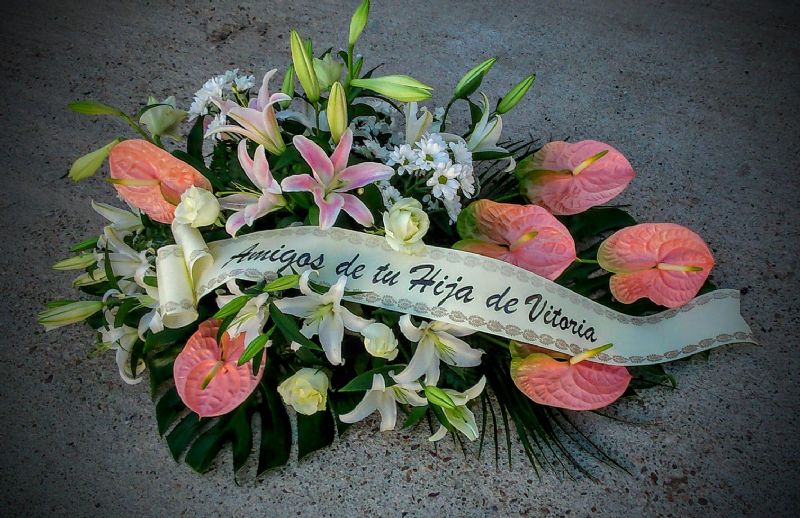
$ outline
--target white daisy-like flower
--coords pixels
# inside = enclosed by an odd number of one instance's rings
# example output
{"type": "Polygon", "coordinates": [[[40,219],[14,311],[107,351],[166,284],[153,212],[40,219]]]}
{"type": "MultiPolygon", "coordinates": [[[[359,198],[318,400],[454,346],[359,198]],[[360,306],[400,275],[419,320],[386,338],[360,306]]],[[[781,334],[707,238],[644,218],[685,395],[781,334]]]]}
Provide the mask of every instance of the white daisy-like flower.
{"type": "Polygon", "coordinates": [[[447,152],[447,145],[439,134],[429,134],[424,136],[421,140],[416,143],[417,153],[416,165],[421,169],[425,171],[429,171],[436,168],[441,164],[445,164],[451,161],[447,152]]]}
{"type": "Polygon", "coordinates": [[[449,142],[449,148],[451,151],[455,162],[459,164],[466,165],[472,165],[472,154],[464,141],[459,140],[458,142],[449,142]]]}
{"type": "Polygon", "coordinates": [[[390,166],[398,166],[398,174],[403,174],[406,172],[412,173],[417,169],[415,163],[418,155],[412,150],[411,146],[407,144],[403,144],[403,145],[395,147],[388,155],[386,164],[390,166]]]}
{"type": "Polygon", "coordinates": [[[457,196],[450,200],[443,198],[442,202],[447,212],[450,219],[451,223],[455,223],[457,220],[462,208],[461,200],[457,196]]]}
{"type": "Polygon", "coordinates": [[[402,193],[388,182],[389,181],[384,180],[376,184],[382,196],[385,207],[388,209],[398,201],[403,198],[402,193]]]}
{"type": "Polygon", "coordinates": [[[475,183],[475,179],[472,166],[468,165],[463,165],[461,168],[461,173],[458,178],[462,191],[467,198],[471,198],[475,194],[476,190],[475,183]]]}
{"type": "Polygon", "coordinates": [[[437,164],[432,176],[427,180],[426,185],[432,188],[431,194],[437,198],[451,200],[455,197],[460,186],[458,179],[461,171],[461,166],[457,164],[453,164],[448,161],[447,163],[441,163],[437,164]]]}
{"type": "Polygon", "coordinates": [[[234,84],[237,90],[241,92],[249,89],[254,87],[256,83],[255,76],[251,75],[246,75],[244,76],[239,76],[234,79],[234,84]]]}
{"type": "MultiPolygon", "coordinates": [[[[220,113],[214,116],[214,117],[208,125],[207,130],[209,132],[223,126],[227,124],[227,120],[225,114],[220,113]]],[[[211,137],[215,140],[224,140],[224,133],[214,133],[211,137]]]]}

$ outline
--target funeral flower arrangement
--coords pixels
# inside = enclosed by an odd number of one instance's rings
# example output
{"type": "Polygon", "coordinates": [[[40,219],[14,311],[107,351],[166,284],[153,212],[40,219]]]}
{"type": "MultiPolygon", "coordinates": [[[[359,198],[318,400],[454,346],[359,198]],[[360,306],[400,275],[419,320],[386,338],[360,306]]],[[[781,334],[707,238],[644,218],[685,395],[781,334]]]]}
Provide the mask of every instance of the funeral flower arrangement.
{"type": "MultiPolygon", "coordinates": [[[[522,100],[535,81],[530,74],[494,103],[480,88],[496,59],[485,60],[462,76],[445,108],[425,107],[433,88],[411,77],[384,73],[354,52],[370,8],[367,0],[352,15],[347,50],[320,52],[293,30],[290,34],[292,61],[279,78],[276,68],[257,78],[234,69],[209,80],[196,92],[189,111],[179,109],[174,97],[150,101],[134,116],[97,101],[71,103],[77,113],[118,117],[137,133],[134,139],[117,138],[74,162],[68,176],[77,181],[94,175],[108,159],[108,180],[126,206],[91,203],[107,222],[101,234],[72,246],[75,255],[56,264],[55,269],[80,271],[72,284],[95,300],[54,300],[38,317],[47,330],[85,320],[97,333],[96,354],[113,351],[121,378],[132,385],[149,378],[158,428],[173,455],[201,473],[209,469],[225,445],[230,444],[236,471],[256,452],[257,473],[287,463],[295,440],[300,458],[330,443],[350,425],[376,414],[383,432],[425,424],[434,443],[448,435],[465,448],[473,440],[483,450],[487,429],[498,451],[498,436],[505,434],[510,454],[512,432],[535,467],[566,458],[582,469],[571,452],[582,450],[612,463],[573,423],[571,411],[596,410],[651,386],[675,386],[658,361],[636,365],[614,360],[615,338],[599,340],[601,329],[533,295],[524,300],[509,295],[531,278],[619,315],[648,316],[670,308],[676,314],[697,295],[713,289],[707,278],[715,262],[707,244],[691,230],[671,223],[637,223],[624,209],[607,205],[634,179],[634,169],[618,149],[599,141],[537,143],[503,135],[503,117],[522,100]],[[539,328],[539,334],[445,309],[476,300],[477,279],[443,275],[427,257],[472,261],[509,280],[509,288],[487,298],[483,309],[509,315],[519,307],[539,328]],[[372,250],[412,265],[409,283],[382,261],[370,272],[352,251],[372,250]],[[396,286],[419,296],[407,304],[362,288],[365,277],[379,290],[396,286]],[[570,334],[589,348],[553,339],[547,330],[570,334]],[[284,240],[261,249],[257,236],[284,236],[284,240]],[[190,290],[185,298],[165,298],[183,282],[190,290]],[[212,263],[228,270],[224,278],[206,275],[212,263]],[[354,259],[329,264],[332,249],[354,259]],[[459,128],[450,124],[456,108],[467,123],[459,128]],[[230,269],[243,261],[264,267],[230,269]]],[[[700,344],[681,356],[712,346],[700,344]]],[[[747,339],[741,333],[723,342],[747,339]]]]}

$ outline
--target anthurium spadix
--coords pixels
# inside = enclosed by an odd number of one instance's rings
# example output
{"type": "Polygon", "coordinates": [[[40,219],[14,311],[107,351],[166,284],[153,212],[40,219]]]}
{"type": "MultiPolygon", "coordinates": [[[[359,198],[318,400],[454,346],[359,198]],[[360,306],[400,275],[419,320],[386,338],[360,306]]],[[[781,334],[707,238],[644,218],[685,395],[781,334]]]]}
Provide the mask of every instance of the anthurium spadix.
{"type": "Polygon", "coordinates": [[[380,374],[374,374],[371,388],[366,393],[364,397],[351,412],[338,416],[343,423],[354,423],[364,419],[377,410],[381,416],[380,431],[386,431],[395,429],[397,417],[397,403],[415,406],[427,406],[427,401],[417,393],[423,389],[418,382],[398,383],[387,387],[384,377],[380,374]]]}
{"type": "Polygon", "coordinates": [[[423,101],[430,98],[433,88],[409,76],[403,75],[389,75],[379,77],[354,79],[349,83],[353,86],[370,90],[393,99],[403,102],[423,101]]]}
{"type": "Polygon", "coordinates": [[[249,107],[242,107],[234,101],[212,98],[213,102],[217,105],[225,116],[235,121],[238,125],[227,124],[213,128],[206,133],[206,137],[219,133],[230,133],[240,135],[257,143],[264,146],[271,154],[280,155],[285,149],[276,117],[274,106],[278,103],[291,100],[290,95],[280,92],[269,95],[269,81],[278,69],[272,69],[265,74],[257,98],[251,99],[249,107]]]}
{"type": "Polygon", "coordinates": [[[302,135],[295,136],[293,140],[295,146],[312,171],[312,174],[287,176],[280,184],[284,192],[310,192],[319,210],[319,225],[323,230],[332,227],[341,210],[347,213],[357,222],[366,227],[373,225],[374,219],[372,214],[364,203],[354,195],[345,192],[391,177],[395,171],[390,167],[376,162],[364,162],[347,167],[353,139],[352,131],[347,129],[330,158],[320,146],[302,135]]]}
{"type": "Polygon", "coordinates": [[[692,231],[680,225],[668,223],[646,223],[625,228],[615,233],[600,245],[597,258],[601,267],[615,274],[610,278],[610,289],[614,297],[621,302],[628,304],[642,298],[647,298],[658,304],[672,308],[680,307],[690,301],[699,291],[707,279],[714,264],[712,253],[702,238],[692,231]]]}
{"type": "Polygon", "coordinates": [[[435,386],[438,381],[440,372],[440,361],[452,366],[461,367],[474,367],[480,364],[483,351],[473,348],[460,338],[474,333],[476,331],[439,321],[425,322],[421,323],[419,327],[414,326],[409,315],[404,315],[399,322],[401,331],[408,340],[417,344],[413,357],[405,369],[393,377],[399,384],[407,384],[417,380],[424,375],[426,384],[435,386]]]}
{"type": "Polygon", "coordinates": [[[543,208],[533,205],[525,205],[498,203],[487,199],[483,199],[472,203],[460,213],[457,223],[457,230],[462,239],[454,244],[453,248],[494,258],[516,265],[553,281],[576,259],[576,251],[574,241],[566,227],[543,208]]]}
{"type": "Polygon", "coordinates": [[[355,332],[360,332],[372,322],[353,314],[341,304],[347,278],[343,276],[324,294],[317,294],[309,285],[309,276],[313,270],[306,270],[299,280],[299,286],[302,296],[289,298],[283,298],[274,302],[275,306],[284,313],[305,319],[300,332],[308,338],[318,335],[322,347],[329,362],[334,365],[342,365],[343,361],[341,349],[345,329],[355,332]]]}
{"type": "Polygon", "coordinates": [[[538,151],[518,164],[515,171],[520,179],[522,192],[532,203],[543,206],[556,215],[570,215],[582,212],[592,207],[606,203],[621,193],[635,176],[633,168],[624,156],[610,145],[592,140],[586,140],[574,143],[559,141],[547,143],[538,151]]]}
{"type": "Polygon", "coordinates": [[[606,344],[571,358],[563,354],[529,346],[511,347],[512,357],[510,371],[511,377],[518,389],[535,402],[540,404],[574,410],[594,410],[607,406],[615,401],[625,392],[632,377],[625,367],[601,364],[585,360],[599,353],[610,348],[612,344],[606,344]]]}

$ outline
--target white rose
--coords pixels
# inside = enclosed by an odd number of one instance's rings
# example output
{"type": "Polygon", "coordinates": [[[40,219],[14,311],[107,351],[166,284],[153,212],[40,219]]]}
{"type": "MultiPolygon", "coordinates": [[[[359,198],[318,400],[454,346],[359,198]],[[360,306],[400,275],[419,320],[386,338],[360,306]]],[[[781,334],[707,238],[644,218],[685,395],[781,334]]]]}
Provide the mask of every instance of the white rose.
{"type": "Polygon", "coordinates": [[[217,221],[220,210],[219,202],[214,194],[204,189],[193,186],[191,186],[181,194],[181,201],[175,209],[175,221],[178,223],[187,224],[195,228],[210,225],[217,221]]]}
{"type": "Polygon", "coordinates": [[[363,329],[361,333],[364,338],[364,344],[367,351],[371,356],[394,360],[398,354],[398,342],[395,336],[389,327],[381,323],[372,323],[363,329]]]}
{"type": "Polygon", "coordinates": [[[420,202],[412,198],[403,198],[394,204],[388,212],[384,212],[383,219],[387,242],[392,249],[412,255],[419,252],[424,246],[422,239],[429,229],[430,223],[427,213],[423,210],[420,202]]]}
{"type": "Polygon", "coordinates": [[[329,381],[325,373],[317,369],[311,368],[303,368],[280,384],[277,389],[284,402],[293,407],[299,414],[310,415],[323,410],[326,406],[329,381]]]}

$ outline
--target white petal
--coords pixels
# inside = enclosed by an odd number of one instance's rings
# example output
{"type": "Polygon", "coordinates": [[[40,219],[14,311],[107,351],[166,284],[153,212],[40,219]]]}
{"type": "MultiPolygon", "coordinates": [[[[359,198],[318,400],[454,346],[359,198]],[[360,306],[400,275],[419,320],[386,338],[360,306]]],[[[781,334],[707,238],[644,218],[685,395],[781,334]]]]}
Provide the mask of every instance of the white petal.
{"type": "Polygon", "coordinates": [[[425,374],[425,381],[426,385],[430,385],[437,386],[440,375],[440,363],[437,356],[437,361],[432,362],[429,367],[425,374]]]}
{"type": "Polygon", "coordinates": [[[308,284],[310,274],[316,271],[312,270],[306,270],[301,276],[299,280],[299,288],[302,293],[307,296],[311,297],[320,296],[310,288],[308,284]]]}
{"type": "Polygon", "coordinates": [[[443,425],[440,425],[439,429],[431,436],[427,439],[429,440],[427,441],[434,442],[438,441],[442,439],[446,436],[447,430],[443,425]]]}
{"type": "Polygon", "coordinates": [[[436,335],[438,339],[437,350],[439,357],[447,364],[460,367],[472,367],[480,365],[483,351],[470,347],[466,342],[447,333],[441,332],[436,335]]]}
{"type": "Polygon", "coordinates": [[[378,396],[377,408],[381,416],[380,430],[385,431],[394,430],[396,424],[397,414],[397,408],[395,400],[390,393],[383,393],[383,395],[378,396]]]}
{"type": "Polygon", "coordinates": [[[424,340],[419,343],[411,360],[406,368],[401,372],[393,377],[398,384],[405,384],[413,382],[418,379],[429,370],[432,364],[438,364],[439,359],[436,355],[436,351],[433,343],[429,340],[424,340]]]}
{"type": "Polygon", "coordinates": [[[332,312],[323,317],[319,327],[319,339],[328,360],[332,365],[339,365],[343,364],[341,353],[341,345],[344,333],[344,328],[341,316],[332,312]]]}
{"type": "Polygon", "coordinates": [[[328,291],[323,297],[326,303],[339,303],[341,300],[345,290],[346,279],[347,280],[346,276],[341,276],[336,283],[331,286],[328,291]]]}
{"type": "Polygon", "coordinates": [[[283,298],[274,302],[275,305],[281,312],[301,318],[305,318],[311,315],[318,307],[318,301],[308,296],[297,296],[299,297],[283,298]]]}
{"type": "Polygon", "coordinates": [[[351,331],[357,332],[361,331],[373,322],[372,320],[368,320],[355,315],[344,307],[340,307],[338,313],[340,314],[343,321],[344,327],[351,331]]]}
{"type": "Polygon", "coordinates": [[[377,408],[378,393],[374,392],[367,392],[365,396],[351,412],[339,415],[340,420],[345,423],[354,423],[362,420],[374,412],[377,408]]]}
{"type": "Polygon", "coordinates": [[[422,337],[422,331],[416,327],[411,323],[410,315],[403,315],[399,321],[399,326],[401,331],[405,337],[409,340],[413,342],[419,342],[422,337]]]}
{"type": "Polygon", "coordinates": [[[468,400],[476,399],[483,391],[485,387],[486,381],[485,376],[482,376],[480,380],[472,387],[463,392],[463,396],[468,400]]]}
{"type": "Polygon", "coordinates": [[[462,406],[461,406],[453,410],[447,409],[443,409],[448,420],[452,425],[455,428],[467,437],[471,441],[478,439],[478,430],[474,414],[467,408],[462,406]]]}

